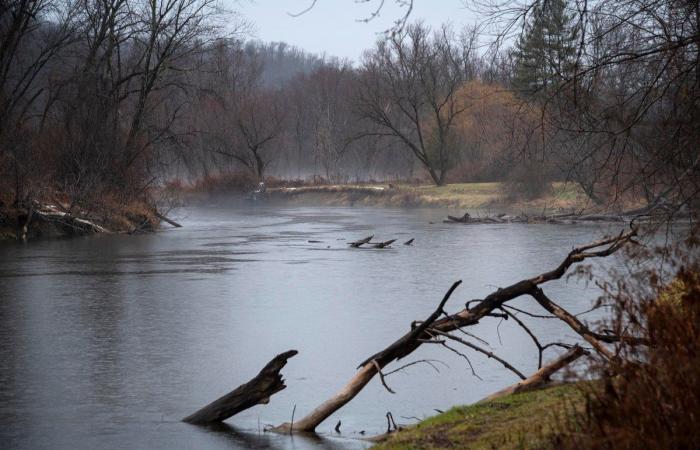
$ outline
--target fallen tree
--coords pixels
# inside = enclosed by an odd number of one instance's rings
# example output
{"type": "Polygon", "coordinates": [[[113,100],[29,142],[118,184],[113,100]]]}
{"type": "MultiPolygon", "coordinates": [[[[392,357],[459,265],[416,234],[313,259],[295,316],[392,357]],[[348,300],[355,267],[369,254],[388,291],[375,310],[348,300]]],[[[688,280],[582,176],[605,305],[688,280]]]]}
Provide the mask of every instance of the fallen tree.
{"type": "Polygon", "coordinates": [[[230,392],[183,419],[184,422],[195,424],[205,424],[221,422],[242,411],[258,404],[267,404],[272,395],[286,388],[280,371],[286,364],[288,359],[299,353],[295,350],[290,350],[274,357],[254,378],[230,392]]]}
{"type": "Polygon", "coordinates": [[[547,215],[544,211],[540,214],[524,214],[512,215],[503,213],[495,215],[473,216],[466,212],[460,217],[449,215],[442,223],[455,224],[467,224],[471,225],[478,224],[535,223],[569,224],[578,223],[592,223],[596,222],[615,223],[650,221],[659,221],[664,222],[674,219],[680,219],[693,217],[689,211],[681,211],[680,207],[675,209],[667,205],[660,204],[637,209],[618,212],[600,213],[583,213],[583,211],[574,211],[547,215]]]}
{"type": "Polygon", "coordinates": [[[136,210],[132,210],[135,204],[121,204],[116,207],[114,205],[102,208],[93,205],[93,209],[86,209],[74,203],[63,202],[56,199],[49,201],[40,201],[36,199],[31,199],[20,202],[11,208],[3,208],[0,204],[0,229],[7,228],[14,229],[16,238],[21,241],[25,241],[31,237],[46,235],[51,236],[77,236],[97,234],[127,233],[132,234],[148,231],[154,231],[158,226],[159,222],[165,222],[177,228],[183,226],[169,218],[150,205],[146,204],[136,204],[136,210]]]}
{"type": "MultiPolygon", "coordinates": [[[[411,328],[406,334],[384,349],[369,357],[359,365],[357,373],[335,394],[329,398],[304,417],[291,423],[283,423],[274,429],[279,432],[313,432],[319,424],[354,398],[375,375],[379,374],[383,385],[388,389],[382,371],[387,365],[409,355],[424,343],[445,343],[439,339],[448,336],[450,332],[459,330],[468,334],[463,328],[477,324],[480,320],[490,317],[506,319],[514,315],[506,310],[506,303],[521,296],[529,296],[554,315],[550,316],[561,320],[593,347],[593,351],[597,352],[607,359],[615,356],[605,345],[623,340],[630,342],[635,340],[635,336],[619,336],[594,332],[570,313],[554,303],[545,295],[540,286],[546,283],[563,277],[571,266],[589,259],[610,256],[632,240],[637,233],[636,228],[632,227],[629,231],[575,248],[571,251],[557,267],[552,270],[496,290],[484,298],[467,302],[465,308],[454,314],[448,314],[443,308],[461,281],[455,282],[445,295],[437,307],[425,320],[411,323],[411,328]]],[[[537,343],[541,367],[543,349],[553,345],[568,347],[564,344],[554,343],[542,346],[534,335],[521,321],[517,321],[537,343]]],[[[499,358],[499,362],[513,370],[512,366],[499,358]]],[[[546,378],[546,374],[539,374],[538,380],[546,378]]],[[[469,348],[479,347],[475,344],[470,343],[469,348]]],[[[571,358],[562,360],[568,364],[571,358]]],[[[482,348],[481,353],[490,353],[482,348]]],[[[558,365],[557,370],[564,366],[558,365]]]]}
{"type": "Polygon", "coordinates": [[[615,222],[619,223],[628,221],[627,216],[620,214],[583,214],[571,213],[548,215],[530,215],[526,214],[512,215],[504,214],[481,216],[472,216],[466,212],[463,216],[459,217],[448,215],[444,223],[455,224],[489,224],[522,223],[542,223],[565,224],[585,222],[615,222]]]}
{"type": "MultiPolygon", "coordinates": [[[[49,223],[56,223],[65,228],[69,229],[78,234],[106,233],[105,234],[111,233],[111,231],[98,224],[93,220],[75,215],[59,206],[51,204],[41,204],[35,201],[29,208],[30,213],[25,228],[27,227],[31,218],[39,219],[49,223]]],[[[26,235],[26,228],[23,233],[26,235]]]]}
{"type": "Polygon", "coordinates": [[[505,388],[492,394],[480,401],[481,402],[490,401],[511,394],[530,391],[540,388],[550,381],[552,375],[561,369],[565,367],[587,353],[582,347],[576,345],[546,365],[527,378],[515,384],[505,388]]]}
{"type": "Polygon", "coordinates": [[[154,214],[158,219],[167,223],[176,228],[178,228],[182,227],[182,225],[175,221],[169,218],[157,211],[155,211],[154,214]]]}

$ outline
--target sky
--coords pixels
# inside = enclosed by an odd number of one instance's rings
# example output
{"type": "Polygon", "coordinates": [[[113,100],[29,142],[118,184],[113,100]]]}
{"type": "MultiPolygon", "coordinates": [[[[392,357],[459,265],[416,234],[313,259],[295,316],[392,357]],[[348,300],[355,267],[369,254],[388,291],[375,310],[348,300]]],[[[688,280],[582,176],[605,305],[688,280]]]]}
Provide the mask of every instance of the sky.
{"type": "MultiPolygon", "coordinates": [[[[239,11],[243,17],[253,25],[252,32],[254,38],[264,41],[283,41],[313,53],[349,59],[358,63],[364,50],[373,46],[382,31],[387,30],[395,20],[403,16],[405,10],[398,7],[394,0],[386,0],[379,17],[368,23],[359,21],[370,16],[381,0],[370,0],[362,4],[355,0],[318,0],[313,8],[299,17],[293,17],[288,13],[297,13],[311,6],[312,0],[225,0],[229,8],[239,11]]],[[[450,22],[457,29],[474,22],[474,14],[465,8],[461,0],[414,0],[414,5],[410,21],[422,20],[426,24],[432,27],[437,27],[446,22],[450,22]]]]}

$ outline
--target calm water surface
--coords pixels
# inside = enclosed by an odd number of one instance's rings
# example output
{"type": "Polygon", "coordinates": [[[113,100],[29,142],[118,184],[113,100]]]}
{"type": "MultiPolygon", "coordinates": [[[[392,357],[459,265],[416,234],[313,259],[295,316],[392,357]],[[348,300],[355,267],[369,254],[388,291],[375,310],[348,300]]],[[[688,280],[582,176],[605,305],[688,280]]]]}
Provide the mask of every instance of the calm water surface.
{"type": "MultiPolygon", "coordinates": [[[[427,365],[416,365],[387,379],[396,394],[387,393],[375,379],[357,398],[319,427],[320,438],[291,437],[259,432],[266,425],[289,421],[294,407],[299,418],[342,386],[360,362],[404,333],[411,321],[428,316],[454,280],[464,280],[448,305],[448,310],[460,309],[465,301],[557,265],[572,246],[599,237],[607,228],[599,226],[527,225],[442,225],[445,211],[425,210],[333,208],[231,208],[213,204],[180,211],[183,228],[138,236],[106,236],[0,245],[0,449],[124,449],[365,448],[360,430],[370,434],[385,431],[385,413],[390,410],[400,423],[410,423],[456,404],[474,402],[518,379],[485,357],[469,354],[478,378],[472,375],[465,360],[435,346],[424,346],[406,360],[433,358],[444,362],[438,374],[427,365]],[[230,419],[227,426],[210,429],[184,424],[179,419],[254,376],[273,355],[289,349],[300,350],[283,371],[289,387],[272,398],[269,404],[255,407],[230,419]],[[415,245],[381,250],[348,250],[346,241],[373,234],[380,240],[415,238],[415,245]],[[341,436],[332,432],[337,420],[342,420],[341,436]]],[[[536,349],[524,333],[510,323],[489,319],[474,328],[490,347],[526,373],[536,370],[536,349]]],[[[581,284],[560,281],[546,288],[551,297],[574,312],[586,310],[597,293],[581,284]]],[[[573,334],[551,320],[531,323],[544,341],[573,334]]],[[[514,304],[536,311],[531,301],[522,298],[514,304]]]]}

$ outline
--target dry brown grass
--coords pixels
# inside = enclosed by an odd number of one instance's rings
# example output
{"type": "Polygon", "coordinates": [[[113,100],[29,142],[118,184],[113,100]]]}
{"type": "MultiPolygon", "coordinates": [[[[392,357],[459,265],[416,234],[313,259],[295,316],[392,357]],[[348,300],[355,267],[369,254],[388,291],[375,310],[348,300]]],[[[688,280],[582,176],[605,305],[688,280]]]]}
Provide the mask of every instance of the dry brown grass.
{"type": "Polygon", "coordinates": [[[684,245],[676,247],[671,251],[659,250],[675,274],[672,282],[659,274],[655,268],[647,268],[631,279],[620,279],[613,285],[607,287],[606,297],[613,307],[615,319],[607,325],[618,331],[622,328],[648,339],[649,346],[622,344],[616,349],[619,357],[610,361],[599,359],[592,364],[591,371],[602,379],[603,389],[591,389],[586,393],[587,410],[579,414],[573,426],[564,427],[552,441],[552,447],[568,449],[700,449],[700,261],[697,238],[691,238],[684,245]]]}
{"type": "Polygon", "coordinates": [[[193,184],[185,188],[186,191],[194,193],[243,193],[252,190],[257,184],[257,180],[250,172],[244,171],[234,171],[232,172],[227,172],[214,175],[210,175],[200,178],[193,184]]]}

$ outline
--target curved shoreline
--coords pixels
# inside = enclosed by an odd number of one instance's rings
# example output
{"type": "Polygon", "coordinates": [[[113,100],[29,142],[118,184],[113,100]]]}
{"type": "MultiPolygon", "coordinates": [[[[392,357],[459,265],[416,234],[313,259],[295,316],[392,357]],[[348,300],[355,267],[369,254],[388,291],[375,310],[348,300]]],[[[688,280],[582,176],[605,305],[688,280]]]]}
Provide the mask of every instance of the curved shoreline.
{"type": "Polygon", "coordinates": [[[579,193],[569,185],[555,182],[550,193],[536,199],[528,200],[512,199],[503,194],[501,183],[491,182],[489,183],[461,183],[442,186],[420,186],[385,184],[363,185],[329,185],[290,187],[274,187],[267,190],[269,199],[276,202],[281,201],[304,205],[345,206],[416,207],[459,209],[487,209],[511,212],[542,213],[543,209],[551,211],[566,211],[588,209],[592,207],[590,200],[579,193]]]}

